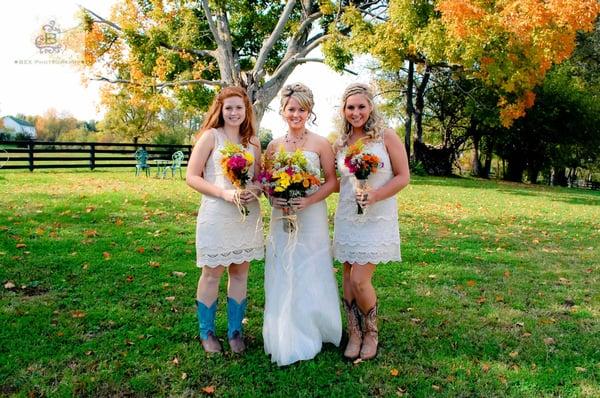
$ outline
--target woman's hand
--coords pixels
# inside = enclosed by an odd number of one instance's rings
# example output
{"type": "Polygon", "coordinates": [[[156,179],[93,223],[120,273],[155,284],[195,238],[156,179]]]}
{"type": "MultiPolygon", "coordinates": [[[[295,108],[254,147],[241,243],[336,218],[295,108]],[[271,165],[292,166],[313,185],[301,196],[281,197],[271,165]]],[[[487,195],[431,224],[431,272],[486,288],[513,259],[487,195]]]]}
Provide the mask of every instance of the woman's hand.
{"type": "Polygon", "coordinates": [[[283,198],[271,197],[271,203],[272,207],[280,209],[287,207],[289,207],[288,201],[287,200],[283,198]]]}
{"type": "Polygon", "coordinates": [[[239,191],[234,189],[226,189],[228,190],[223,190],[221,193],[221,198],[226,201],[232,203],[234,203],[239,191]]]}
{"type": "Polygon", "coordinates": [[[247,189],[240,191],[240,200],[241,204],[247,204],[255,200],[257,200],[257,195],[255,195],[250,189],[247,189]]]}
{"type": "Polygon", "coordinates": [[[309,198],[310,197],[299,197],[297,198],[293,198],[289,200],[290,205],[293,211],[299,211],[303,210],[312,204],[309,198]]]}
{"type": "Polygon", "coordinates": [[[360,190],[360,189],[356,191],[356,200],[359,205],[364,208],[368,206],[372,205],[378,201],[378,199],[376,191],[374,191],[368,188],[369,189],[364,190],[360,190]]]}

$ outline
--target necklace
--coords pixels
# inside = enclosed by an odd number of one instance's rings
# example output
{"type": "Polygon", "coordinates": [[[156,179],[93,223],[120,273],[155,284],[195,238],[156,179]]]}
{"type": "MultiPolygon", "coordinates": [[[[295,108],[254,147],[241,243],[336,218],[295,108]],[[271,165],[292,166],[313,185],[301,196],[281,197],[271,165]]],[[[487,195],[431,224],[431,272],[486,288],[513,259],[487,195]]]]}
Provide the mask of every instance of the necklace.
{"type": "Polygon", "coordinates": [[[302,146],[307,136],[307,130],[305,129],[300,135],[299,137],[295,137],[293,136],[288,132],[284,137],[284,142],[287,144],[293,145],[295,149],[302,146]]]}

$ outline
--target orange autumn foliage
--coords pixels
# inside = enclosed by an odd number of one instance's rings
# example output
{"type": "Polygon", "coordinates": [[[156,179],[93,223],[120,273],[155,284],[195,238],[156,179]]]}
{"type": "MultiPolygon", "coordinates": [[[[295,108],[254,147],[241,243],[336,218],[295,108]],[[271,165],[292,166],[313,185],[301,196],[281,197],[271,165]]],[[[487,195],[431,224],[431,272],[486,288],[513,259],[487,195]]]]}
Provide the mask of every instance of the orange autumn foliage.
{"type": "Polygon", "coordinates": [[[475,75],[491,86],[497,87],[502,95],[499,104],[501,111],[501,122],[508,127],[513,120],[524,115],[526,109],[533,105],[535,98],[532,90],[541,83],[551,67],[567,59],[575,48],[577,31],[589,31],[593,29],[595,21],[600,12],[600,5],[597,0],[441,0],[436,7],[441,13],[441,21],[447,33],[450,46],[455,49],[451,60],[473,70],[475,75]]]}

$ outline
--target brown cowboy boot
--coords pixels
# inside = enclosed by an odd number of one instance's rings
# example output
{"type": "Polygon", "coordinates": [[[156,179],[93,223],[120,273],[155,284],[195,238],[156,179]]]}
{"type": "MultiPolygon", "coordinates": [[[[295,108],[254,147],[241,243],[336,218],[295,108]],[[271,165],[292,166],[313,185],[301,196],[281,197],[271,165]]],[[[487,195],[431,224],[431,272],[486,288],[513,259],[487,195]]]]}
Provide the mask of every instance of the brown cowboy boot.
{"type": "Polygon", "coordinates": [[[360,351],[360,358],[364,360],[368,360],[373,358],[377,355],[378,339],[377,314],[377,303],[375,306],[369,310],[367,314],[363,314],[363,340],[362,347],[360,351]]]}
{"type": "Polygon", "coordinates": [[[358,358],[360,351],[362,340],[362,335],[360,323],[360,313],[354,299],[350,305],[345,299],[343,301],[347,316],[348,322],[348,342],[343,356],[351,360],[358,358]]]}
{"type": "Polygon", "coordinates": [[[236,354],[240,354],[244,352],[246,348],[243,337],[243,320],[247,304],[247,299],[242,299],[239,304],[233,297],[228,297],[227,301],[228,305],[227,307],[228,317],[228,337],[231,351],[236,354]]]}
{"type": "Polygon", "coordinates": [[[201,343],[203,348],[206,353],[218,353],[222,351],[222,347],[219,341],[216,337],[212,332],[208,332],[208,335],[206,339],[201,339],[201,343]]]}

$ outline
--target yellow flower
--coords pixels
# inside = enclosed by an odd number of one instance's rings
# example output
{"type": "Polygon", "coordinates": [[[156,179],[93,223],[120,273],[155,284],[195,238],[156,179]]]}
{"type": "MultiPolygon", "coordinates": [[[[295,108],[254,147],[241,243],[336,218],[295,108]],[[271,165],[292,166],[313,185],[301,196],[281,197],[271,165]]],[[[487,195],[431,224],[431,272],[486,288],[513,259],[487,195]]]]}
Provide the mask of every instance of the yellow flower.
{"type": "Polygon", "coordinates": [[[295,173],[292,177],[292,182],[294,183],[298,183],[302,181],[303,181],[303,175],[300,173],[295,173]]]}

